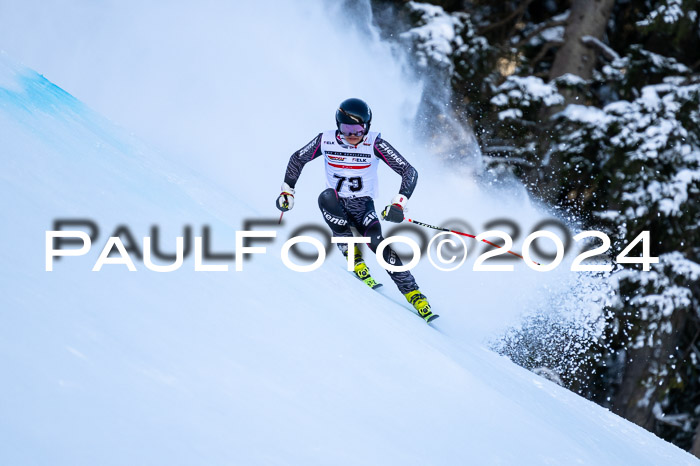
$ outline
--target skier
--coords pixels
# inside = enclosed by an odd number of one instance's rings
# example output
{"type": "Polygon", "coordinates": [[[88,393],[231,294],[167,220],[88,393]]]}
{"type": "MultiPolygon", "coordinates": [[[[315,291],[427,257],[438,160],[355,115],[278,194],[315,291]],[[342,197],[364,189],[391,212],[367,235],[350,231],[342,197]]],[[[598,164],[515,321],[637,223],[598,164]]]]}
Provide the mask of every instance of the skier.
{"type": "MultiPolygon", "coordinates": [[[[327,187],[319,196],[318,203],[325,220],[335,237],[353,237],[351,226],[356,228],[363,236],[371,238],[369,248],[374,252],[383,239],[381,228],[373,201],[376,192],[378,164],[381,160],[402,177],[399,193],[381,213],[382,219],[400,224],[404,219],[403,210],[416,185],[417,173],[404,157],[376,132],[369,132],[372,116],[371,109],[362,99],[350,98],[342,102],[336,112],[336,129],[318,134],[312,141],[292,155],[289,161],[277,204],[278,209],[285,213],[294,206],[294,188],[305,164],[317,158],[324,158],[327,187]]],[[[439,317],[432,313],[426,296],[421,293],[413,276],[409,271],[399,272],[387,271],[401,292],[427,322],[439,317]]],[[[379,285],[371,276],[359,249],[355,246],[354,274],[373,288],[379,285]]],[[[388,264],[402,266],[401,260],[389,246],[383,250],[383,258],[388,264]]],[[[349,251],[348,244],[339,243],[338,247],[347,260],[349,251]]]]}

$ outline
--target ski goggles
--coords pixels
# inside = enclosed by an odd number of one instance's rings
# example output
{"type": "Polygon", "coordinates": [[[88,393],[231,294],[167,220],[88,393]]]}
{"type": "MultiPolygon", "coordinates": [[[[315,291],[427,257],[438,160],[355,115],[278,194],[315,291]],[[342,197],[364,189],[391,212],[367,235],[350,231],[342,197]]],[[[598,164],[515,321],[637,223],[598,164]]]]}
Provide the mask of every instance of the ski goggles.
{"type": "Polygon", "coordinates": [[[347,137],[362,137],[365,133],[365,126],[358,124],[351,124],[341,123],[339,129],[342,134],[347,137]]]}

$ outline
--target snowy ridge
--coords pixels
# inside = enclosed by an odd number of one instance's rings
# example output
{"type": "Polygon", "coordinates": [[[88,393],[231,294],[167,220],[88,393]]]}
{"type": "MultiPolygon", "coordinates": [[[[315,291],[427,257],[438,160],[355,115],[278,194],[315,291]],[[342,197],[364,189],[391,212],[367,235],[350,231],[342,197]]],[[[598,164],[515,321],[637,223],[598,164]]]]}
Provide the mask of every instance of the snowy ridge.
{"type": "MultiPolygon", "coordinates": [[[[330,260],[316,273],[291,273],[279,260],[279,240],[245,265],[243,273],[193,273],[192,258],[178,272],[159,274],[144,269],[129,274],[123,266],[108,266],[100,273],[89,272],[109,231],[126,222],[137,235],[146,236],[153,222],[161,226],[163,249],[170,251],[183,223],[211,225],[216,247],[226,248],[233,244],[233,233],[249,215],[269,216],[269,211],[245,203],[235,194],[222,196],[218,187],[199,180],[193,173],[167,166],[160,157],[39,75],[0,58],[0,139],[3,151],[0,190],[5,202],[1,261],[0,366],[5,381],[0,385],[0,464],[534,464],[698,464],[695,458],[636,426],[489,351],[466,328],[470,319],[498,319],[498,309],[471,309],[461,294],[435,293],[442,317],[433,329],[411,314],[395,293],[383,297],[350,278],[339,262],[330,260]],[[104,230],[89,256],[61,260],[51,274],[44,271],[44,233],[57,217],[93,218],[104,230]]],[[[422,265],[419,281],[436,290],[444,277],[422,265]]],[[[297,221],[313,218],[313,206],[295,211],[297,221]]],[[[389,286],[388,279],[374,264],[375,274],[389,286]]]]}

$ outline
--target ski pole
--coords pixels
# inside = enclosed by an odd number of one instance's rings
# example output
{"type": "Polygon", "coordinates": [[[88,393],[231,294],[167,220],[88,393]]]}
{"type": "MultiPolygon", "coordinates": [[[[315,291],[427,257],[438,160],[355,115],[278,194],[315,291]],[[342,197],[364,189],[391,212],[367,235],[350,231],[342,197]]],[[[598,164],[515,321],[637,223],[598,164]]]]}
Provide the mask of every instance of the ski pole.
{"type": "MultiPolygon", "coordinates": [[[[420,222],[409,218],[404,218],[408,221],[417,225],[441,231],[444,231],[459,235],[468,237],[476,239],[476,236],[470,234],[449,229],[448,228],[435,226],[420,222]]],[[[496,244],[485,239],[481,239],[480,241],[498,248],[502,248],[503,247],[496,244]]],[[[506,252],[511,254],[524,260],[524,257],[512,251],[508,250],[506,252]]],[[[541,264],[533,260],[534,263],[538,265],[542,265],[541,264]]]]}
{"type": "Polygon", "coordinates": [[[281,224],[282,219],[284,212],[281,212],[281,213],[278,224],[281,224]]]}

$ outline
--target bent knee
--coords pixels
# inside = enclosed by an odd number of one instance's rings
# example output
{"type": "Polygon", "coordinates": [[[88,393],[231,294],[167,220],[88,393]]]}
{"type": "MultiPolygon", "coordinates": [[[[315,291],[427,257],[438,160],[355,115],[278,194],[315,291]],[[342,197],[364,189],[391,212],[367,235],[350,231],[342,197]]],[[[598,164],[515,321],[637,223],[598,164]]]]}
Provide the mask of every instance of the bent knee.
{"type": "Polygon", "coordinates": [[[328,188],[319,195],[318,204],[326,222],[336,234],[344,233],[348,226],[348,220],[347,215],[334,189],[328,188]]]}
{"type": "Polygon", "coordinates": [[[341,208],[339,199],[336,190],[328,188],[321,192],[318,199],[319,207],[336,210],[336,206],[341,208]]]}

